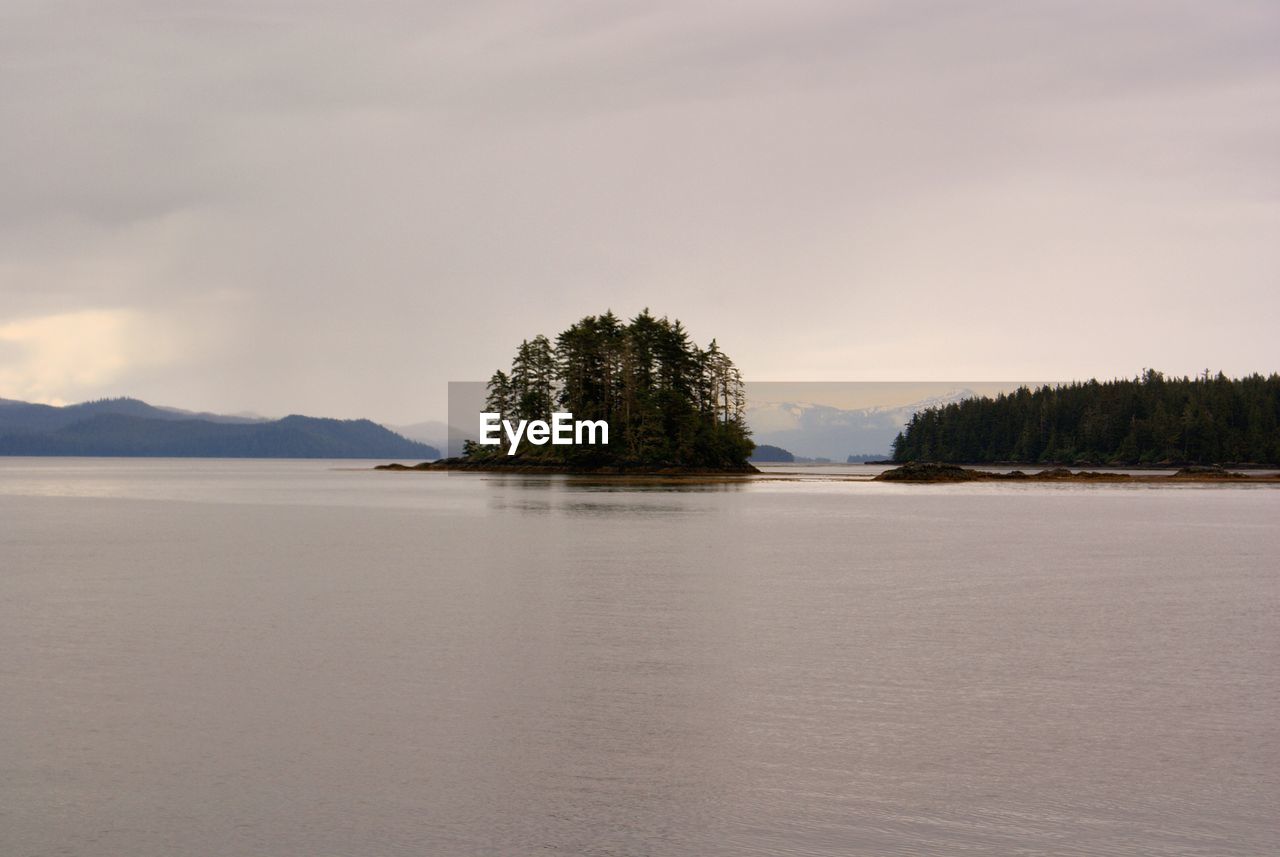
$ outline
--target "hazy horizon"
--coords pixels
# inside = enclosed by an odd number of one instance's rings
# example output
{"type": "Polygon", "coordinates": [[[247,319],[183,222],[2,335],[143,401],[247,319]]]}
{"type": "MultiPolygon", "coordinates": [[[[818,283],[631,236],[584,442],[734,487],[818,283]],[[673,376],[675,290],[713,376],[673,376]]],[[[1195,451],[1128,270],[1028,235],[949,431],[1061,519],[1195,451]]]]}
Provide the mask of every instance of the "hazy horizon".
{"type": "Polygon", "coordinates": [[[587,313],[652,311],[683,320],[698,343],[716,338],[751,381],[1132,377],[1148,366],[1173,374],[1275,372],[1280,260],[1280,7],[1266,2],[952,5],[938,3],[666,4],[250,3],[172,2],[9,4],[0,12],[0,60],[5,66],[0,213],[0,398],[61,403],[124,395],[195,411],[361,417],[396,425],[443,418],[448,381],[486,378],[525,336],[553,335],[587,313]]]}
{"type": "MultiPolygon", "coordinates": [[[[814,405],[847,411],[882,408],[893,409],[924,403],[939,397],[953,398],[958,395],[994,396],[1011,391],[1021,386],[1035,387],[1048,382],[1026,381],[912,381],[842,382],[747,382],[745,386],[747,401],[753,406],[780,404],[814,405]]],[[[402,423],[373,420],[393,429],[432,425],[442,429],[471,427],[487,393],[487,381],[448,381],[449,403],[444,413],[402,423]],[[450,412],[461,409],[460,418],[450,412]]],[[[252,411],[224,412],[203,408],[179,408],[160,401],[149,401],[145,404],[167,410],[185,412],[197,416],[206,415],[266,420],[277,420],[289,415],[285,412],[262,412],[252,411]]],[[[102,399],[91,399],[77,402],[53,403],[54,408],[93,403],[102,399]]],[[[100,398],[146,400],[127,395],[100,398]]],[[[0,396],[0,401],[21,402],[4,396],[0,396]]],[[[330,415],[316,413],[304,416],[325,417],[330,415]]]]}

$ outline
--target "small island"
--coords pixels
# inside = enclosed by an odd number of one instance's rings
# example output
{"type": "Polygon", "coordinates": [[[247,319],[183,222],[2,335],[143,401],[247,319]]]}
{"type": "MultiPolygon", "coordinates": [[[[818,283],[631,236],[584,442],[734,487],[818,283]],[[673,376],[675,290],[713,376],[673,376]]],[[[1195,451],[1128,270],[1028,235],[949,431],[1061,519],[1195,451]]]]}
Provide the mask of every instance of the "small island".
{"type": "Polygon", "coordinates": [[[746,400],[741,373],[713,339],[705,349],[694,343],[681,321],[656,317],[646,310],[627,323],[611,312],[581,319],[552,340],[542,334],[520,343],[508,371],[495,371],[487,385],[486,411],[509,421],[552,422],[554,413],[572,414],[575,419],[607,423],[607,442],[515,444],[501,432],[487,445],[468,440],[463,456],[415,465],[382,465],[383,470],[445,470],[622,475],[680,475],[749,474],[759,472],[749,461],[755,447],[745,421],[746,400]]]}

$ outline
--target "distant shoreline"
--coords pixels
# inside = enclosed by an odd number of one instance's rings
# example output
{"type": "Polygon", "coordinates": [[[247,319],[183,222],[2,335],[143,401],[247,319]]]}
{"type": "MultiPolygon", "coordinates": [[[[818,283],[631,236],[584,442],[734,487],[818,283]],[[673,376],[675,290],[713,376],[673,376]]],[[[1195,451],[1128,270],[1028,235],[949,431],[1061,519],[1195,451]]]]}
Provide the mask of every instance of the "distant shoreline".
{"type": "MultiPolygon", "coordinates": [[[[914,484],[943,484],[999,482],[1046,484],[1123,484],[1160,485],[1199,484],[1223,486],[1280,485],[1280,474],[1249,475],[1218,467],[1187,467],[1171,474],[1135,474],[1116,471],[1074,470],[1063,467],[1047,467],[1039,472],[1027,473],[1020,470],[1005,472],[946,464],[912,463],[871,475],[816,474],[831,481],[876,482],[914,484]]],[[[374,466],[374,470],[392,472],[466,472],[523,476],[556,475],[599,477],[610,479],[655,479],[675,482],[704,480],[755,481],[774,481],[809,477],[799,472],[751,469],[661,468],[626,468],[614,466],[591,468],[578,468],[557,464],[514,463],[507,465],[446,459],[412,465],[393,463],[374,466]]]]}
{"type": "Polygon", "coordinates": [[[751,464],[730,468],[640,467],[615,466],[579,467],[557,463],[544,464],[525,461],[507,464],[490,462],[470,462],[454,458],[409,465],[394,463],[375,466],[375,470],[399,472],[414,471],[479,472],[529,474],[552,474],[633,477],[657,476],[664,477],[749,476],[762,472],[751,464]]]}
{"type": "Polygon", "coordinates": [[[936,484],[982,482],[1025,482],[1048,483],[1072,482],[1099,483],[1158,484],[1202,483],[1228,485],[1280,484],[1280,475],[1253,476],[1214,466],[1188,466],[1166,475],[1138,475],[1115,471],[1081,470],[1073,471],[1065,467],[1049,467],[1037,473],[1029,474],[1017,469],[1007,472],[1000,472],[963,467],[958,465],[931,463],[909,463],[877,474],[872,481],[917,484],[936,484]]]}
{"type": "MultiPolygon", "coordinates": [[[[1201,466],[1219,467],[1227,471],[1268,470],[1280,470],[1280,464],[1244,463],[1227,463],[1219,465],[1197,465],[1192,462],[1182,461],[1149,462],[1141,463],[1075,463],[1067,461],[1010,461],[952,461],[945,464],[966,468],[989,469],[995,468],[1004,469],[1030,469],[1043,470],[1059,468],[1089,470],[1104,472],[1124,470],[1171,470],[1175,471],[1185,468],[1201,466]]],[[[891,460],[870,461],[849,463],[848,466],[872,465],[877,466],[899,467],[911,462],[899,462],[891,460]]],[[[832,464],[844,464],[839,461],[832,464]]]]}

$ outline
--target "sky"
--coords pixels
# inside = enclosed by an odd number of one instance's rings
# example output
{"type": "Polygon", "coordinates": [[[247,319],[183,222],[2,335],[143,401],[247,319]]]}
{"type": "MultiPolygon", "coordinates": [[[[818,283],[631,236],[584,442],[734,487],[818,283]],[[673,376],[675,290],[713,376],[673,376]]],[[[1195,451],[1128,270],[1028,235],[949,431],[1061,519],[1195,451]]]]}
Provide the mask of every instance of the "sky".
{"type": "Polygon", "coordinates": [[[956,2],[366,2],[0,1],[0,397],[57,403],[120,395],[199,410],[371,418],[394,424],[444,418],[447,382],[485,379],[525,336],[554,334],[587,313],[651,311],[681,319],[702,344],[715,337],[751,381],[1007,380],[1133,376],[1148,366],[1176,374],[1280,372],[1280,2],[1162,0],[956,2]]]}

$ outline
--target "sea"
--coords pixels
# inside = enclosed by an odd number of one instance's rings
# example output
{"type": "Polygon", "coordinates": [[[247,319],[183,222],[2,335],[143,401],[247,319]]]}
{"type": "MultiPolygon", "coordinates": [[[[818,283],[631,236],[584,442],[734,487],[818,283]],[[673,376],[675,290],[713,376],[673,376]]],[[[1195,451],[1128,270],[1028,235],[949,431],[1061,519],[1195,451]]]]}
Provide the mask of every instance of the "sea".
{"type": "Polygon", "coordinates": [[[874,466],[769,467],[763,479],[684,481],[373,471],[373,461],[0,458],[0,856],[25,857],[496,855],[655,857],[662,855],[1270,855],[1280,853],[1280,486],[1020,483],[905,485],[866,481],[874,466]]]}

